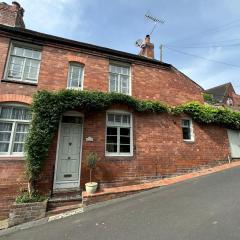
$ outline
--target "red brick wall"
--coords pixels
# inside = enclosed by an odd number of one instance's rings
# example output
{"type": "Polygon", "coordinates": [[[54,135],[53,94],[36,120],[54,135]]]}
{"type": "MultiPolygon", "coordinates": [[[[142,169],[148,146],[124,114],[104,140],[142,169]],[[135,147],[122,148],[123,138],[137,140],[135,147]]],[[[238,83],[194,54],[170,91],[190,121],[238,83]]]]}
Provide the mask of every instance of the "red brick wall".
{"type": "Polygon", "coordinates": [[[20,27],[25,27],[23,19],[23,14],[24,10],[19,6],[17,4],[9,5],[3,2],[0,2],[0,24],[2,24],[15,27],[15,26],[20,27]]]}
{"type": "Polygon", "coordinates": [[[5,158],[1,157],[0,160],[0,197],[1,195],[0,204],[0,220],[5,218],[8,217],[9,208],[10,206],[14,201],[16,196],[20,191],[21,189],[25,189],[28,187],[27,186],[24,173],[25,168],[24,167],[24,159],[22,158],[18,158],[14,157],[10,158],[5,158]]]}
{"type": "MultiPolygon", "coordinates": [[[[86,155],[91,151],[97,152],[101,159],[95,172],[95,179],[104,182],[130,181],[134,182],[147,177],[153,177],[163,175],[175,174],[200,165],[209,164],[227,157],[228,153],[228,143],[226,130],[215,126],[202,126],[195,123],[194,127],[196,138],[195,143],[185,143],[182,139],[180,124],[180,118],[164,114],[159,115],[134,113],[133,119],[134,123],[133,133],[134,141],[134,157],[105,157],[105,112],[85,113],[81,175],[81,186],[89,179],[89,173],[86,167],[86,155]],[[85,142],[87,136],[92,136],[95,142],[85,142]]],[[[84,74],[84,89],[108,92],[108,69],[109,59],[99,53],[94,55],[45,45],[42,51],[42,58],[38,85],[34,86],[3,81],[0,82],[0,102],[15,101],[29,104],[33,93],[39,89],[56,90],[65,89],[67,85],[67,78],[69,61],[77,61],[85,65],[84,74]]],[[[175,69],[164,69],[159,66],[141,63],[136,61],[132,65],[132,96],[142,99],[153,99],[174,105],[193,100],[203,101],[201,92],[201,88],[175,69]]],[[[1,189],[5,189],[0,193],[4,201],[0,200],[0,219],[5,217],[9,207],[13,200],[20,185],[26,186],[19,176],[23,175],[23,161],[10,158],[3,161],[0,156],[0,168],[5,180],[1,182],[1,189]]],[[[41,192],[50,193],[52,186],[53,172],[56,156],[57,136],[55,136],[38,182],[38,187],[41,192]]],[[[0,75],[3,79],[9,44],[9,38],[0,37],[0,75]]],[[[113,108],[129,110],[127,106],[115,106],[113,108]]]]}

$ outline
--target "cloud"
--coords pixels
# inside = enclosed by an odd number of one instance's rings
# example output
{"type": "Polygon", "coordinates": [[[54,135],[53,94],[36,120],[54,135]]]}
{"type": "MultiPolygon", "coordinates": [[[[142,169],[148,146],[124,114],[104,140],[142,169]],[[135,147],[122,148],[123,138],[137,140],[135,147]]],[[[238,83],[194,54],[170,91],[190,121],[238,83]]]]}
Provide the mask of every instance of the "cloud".
{"type": "Polygon", "coordinates": [[[81,30],[81,34],[89,35],[91,33],[87,27],[87,23],[84,19],[85,8],[89,5],[87,0],[82,0],[81,3],[77,0],[60,0],[56,1],[48,0],[19,0],[20,4],[22,5],[25,10],[25,14],[24,18],[27,28],[32,29],[37,31],[51,34],[70,38],[74,38],[77,31],[81,30]]]}

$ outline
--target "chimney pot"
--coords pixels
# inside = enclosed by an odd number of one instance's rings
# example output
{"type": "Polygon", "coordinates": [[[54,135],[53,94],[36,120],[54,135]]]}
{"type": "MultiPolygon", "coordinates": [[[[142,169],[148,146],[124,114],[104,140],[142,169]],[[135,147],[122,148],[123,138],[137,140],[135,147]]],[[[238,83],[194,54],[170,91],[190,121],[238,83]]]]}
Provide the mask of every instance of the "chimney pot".
{"type": "Polygon", "coordinates": [[[12,5],[14,5],[16,9],[20,9],[21,7],[21,6],[18,2],[14,1],[13,0],[12,5]]]}
{"type": "Polygon", "coordinates": [[[7,26],[16,27],[25,28],[25,25],[23,20],[24,10],[18,2],[14,1],[13,0],[12,5],[9,5],[3,2],[0,2],[0,24],[7,25],[7,26]]]}
{"type": "Polygon", "coordinates": [[[142,48],[139,54],[141,56],[142,56],[153,59],[154,57],[154,44],[150,42],[150,35],[146,35],[145,39],[145,43],[140,47],[142,48]]]}

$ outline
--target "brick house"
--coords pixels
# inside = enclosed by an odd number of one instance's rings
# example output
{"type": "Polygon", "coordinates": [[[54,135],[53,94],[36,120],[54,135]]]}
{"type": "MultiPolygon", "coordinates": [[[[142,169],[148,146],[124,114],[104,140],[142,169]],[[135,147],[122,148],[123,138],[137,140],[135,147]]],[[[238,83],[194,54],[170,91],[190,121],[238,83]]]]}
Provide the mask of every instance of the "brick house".
{"type": "Polygon", "coordinates": [[[215,102],[215,104],[219,104],[225,106],[230,107],[234,109],[239,110],[240,108],[240,95],[236,94],[236,93],[232,84],[230,82],[205,90],[205,93],[210,94],[215,102]]]}
{"type": "MultiPolygon", "coordinates": [[[[173,106],[195,100],[203,103],[202,88],[193,81],[171,65],[154,59],[154,47],[148,35],[139,55],[136,55],[53,36],[25,29],[22,18],[24,11],[18,3],[14,2],[11,6],[0,2],[0,163],[0,219],[7,217],[10,205],[14,200],[20,188],[26,188],[26,182],[24,176],[24,157],[23,150],[24,140],[28,130],[31,117],[26,110],[31,103],[33,93],[43,89],[54,91],[69,88],[81,90],[96,90],[104,92],[115,91],[130,95],[138,99],[146,99],[157,100],[173,106]]],[[[50,147],[48,156],[37,184],[39,191],[49,194],[52,190],[82,188],[89,178],[89,173],[86,167],[86,155],[90,152],[96,152],[100,158],[99,163],[94,175],[95,180],[103,184],[116,185],[136,183],[143,180],[182,173],[204,165],[213,165],[228,158],[230,151],[227,130],[218,126],[198,124],[187,116],[173,116],[168,114],[138,113],[124,105],[115,105],[104,112],[87,112],[69,111],[64,114],[59,124],[59,128],[50,147]]]]}

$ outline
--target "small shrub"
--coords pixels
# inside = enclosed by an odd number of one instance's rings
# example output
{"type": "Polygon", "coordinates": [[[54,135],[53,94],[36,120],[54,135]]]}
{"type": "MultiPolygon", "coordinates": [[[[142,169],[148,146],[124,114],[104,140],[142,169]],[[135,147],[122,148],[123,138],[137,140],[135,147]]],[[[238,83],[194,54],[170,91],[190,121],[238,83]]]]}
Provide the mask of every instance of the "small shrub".
{"type": "Polygon", "coordinates": [[[90,182],[92,182],[92,173],[93,169],[95,169],[98,159],[98,157],[96,153],[90,152],[87,156],[87,164],[90,171],[90,182]]]}
{"type": "Polygon", "coordinates": [[[28,203],[37,202],[41,202],[47,199],[47,197],[39,194],[35,192],[32,194],[31,195],[27,192],[24,192],[22,193],[16,197],[16,198],[15,202],[18,203],[28,203]]]}

